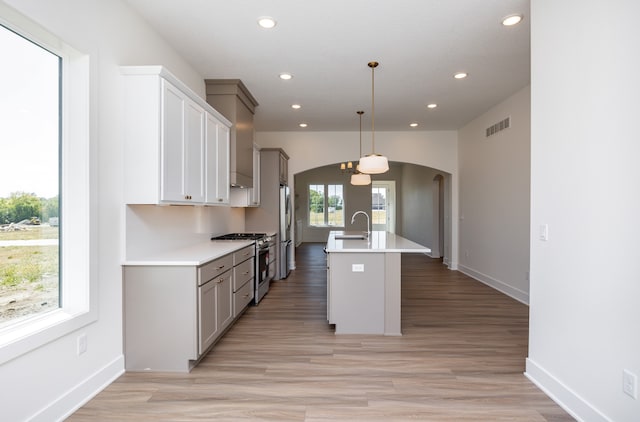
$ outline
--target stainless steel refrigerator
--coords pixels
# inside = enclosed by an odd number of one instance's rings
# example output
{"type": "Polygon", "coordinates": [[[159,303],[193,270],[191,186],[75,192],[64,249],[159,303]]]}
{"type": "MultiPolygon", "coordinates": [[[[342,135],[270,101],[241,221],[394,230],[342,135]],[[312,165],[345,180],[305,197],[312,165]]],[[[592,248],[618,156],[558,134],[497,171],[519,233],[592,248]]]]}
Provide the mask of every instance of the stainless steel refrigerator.
{"type": "Polygon", "coordinates": [[[291,207],[290,188],[286,185],[280,185],[279,216],[280,259],[280,264],[279,272],[280,278],[285,278],[289,275],[292,250],[291,229],[292,214],[291,207]]]}

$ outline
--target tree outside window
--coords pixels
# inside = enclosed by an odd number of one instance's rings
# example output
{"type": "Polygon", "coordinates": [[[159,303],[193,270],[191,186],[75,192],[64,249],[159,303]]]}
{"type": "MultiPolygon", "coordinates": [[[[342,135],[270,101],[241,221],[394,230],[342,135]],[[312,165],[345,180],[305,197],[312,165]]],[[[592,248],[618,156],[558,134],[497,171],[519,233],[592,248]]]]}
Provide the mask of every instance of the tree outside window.
{"type": "Polygon", "coordinates": [[[313,184],[309,186],[309,225],[322,227],[327,226],[344,227],[344,204],[343,185],[323,184],[313,184]]]}

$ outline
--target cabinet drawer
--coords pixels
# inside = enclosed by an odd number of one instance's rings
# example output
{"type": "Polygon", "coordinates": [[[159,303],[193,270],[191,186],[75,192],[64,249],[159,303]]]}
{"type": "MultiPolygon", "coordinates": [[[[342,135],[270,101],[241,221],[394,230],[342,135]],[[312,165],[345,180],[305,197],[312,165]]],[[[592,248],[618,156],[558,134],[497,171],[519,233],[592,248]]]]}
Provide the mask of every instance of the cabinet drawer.
{"type": "Polygon", "coordinates": [[[230,270],[233,266],[233,260],[232,255],[227,255],[223,257],[210,262],[198,268],[198,285],[201,285],[214,278],[226,271],[230,270]]]}
{"type": "Polygon", "coordinates": [[[253,280],[254,276],[254,260],[255,259],[251,258],[234,267],[234,275],[233,288],[234,292],[241,288],[247,281],[253,280]]]}
{"type": "Polygon", "coordinates": [[[245,261],[250,258],[254,257],[255,251],[255,249],[253,245],[251,245],[233,253],[233,265],[236,266],[242,262],[245,261]]]}
{"type": "Polygon", "coordinates": [[[233,294],[234,300],[234,318],[238,316],[246,307],[253,299],[254,292],[253,289],[253,283],[245,283],[238,291],[233,294]]]}

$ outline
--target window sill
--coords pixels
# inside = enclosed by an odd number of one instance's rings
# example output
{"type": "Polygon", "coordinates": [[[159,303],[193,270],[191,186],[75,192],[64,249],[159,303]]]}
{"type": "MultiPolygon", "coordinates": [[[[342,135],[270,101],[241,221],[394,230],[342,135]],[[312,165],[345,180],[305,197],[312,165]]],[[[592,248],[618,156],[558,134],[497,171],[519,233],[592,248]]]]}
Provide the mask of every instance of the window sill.
{"type": "Polygon", "coordinates": [[[36,317],[30,318],[23,321],[0,330],[0,365],[38,348],[86,325],[96,320],[96,316],[94,312],[81,312],[71,313],[62,309],[58,309],[36,317]]]}

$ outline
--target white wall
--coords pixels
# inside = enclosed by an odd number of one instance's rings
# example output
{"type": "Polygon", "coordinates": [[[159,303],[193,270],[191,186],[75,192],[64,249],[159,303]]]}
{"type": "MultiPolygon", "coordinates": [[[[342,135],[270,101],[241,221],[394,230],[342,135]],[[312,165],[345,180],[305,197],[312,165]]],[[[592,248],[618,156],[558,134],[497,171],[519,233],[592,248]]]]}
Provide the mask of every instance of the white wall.
{"type": "Polygon", "coordinates": [[[640,421],[640,399],[634,400],[622,392],[622,371],[626,368],[640,377],[640,249],[638,245],[640,206],[640,147],[638,126],[640,85],[636,70],[640,62],[638,51],[640,4],[637,0],[584,1],[580,0],[539,0],[531,2],[532,36],[532,138],[530,342],[526,374],[583,421],[640,421]],[[548,242],[538,240],[538,229],[546,223],[549,229],[548,242]]]}
{"type": "Polygon", "coordinates": [[[459,131],[460,199],[460,258],[459,270],[525,303],[529,302],[529,287],[527,277],[529,269],[529,229],[530,167],[530,88],[526,87],[472,121],[459,131]],[[485,136],[485,129],[506,118],[511,117],[511,127],[489,137],[485,136]]]}
{"type": "MultiPolygon", "coordinates": [[[[457,269],[458,243],[458,158],[457,131],[408,131],[406,132],[376,132],[376,152],[387,156],[390,161],[410,163],[433,168],[451,174],[449,190],[451,196],[447,198],[451,207],[446,209],[450,217],[450,228],[446,234],[449,247],[447,261],[451,269],[457,269]]],[[[293,175],[314,168],[341,162],[347,157],[358,156],[357,132],[298,132],[256,132],[256,142],[262,147],[280,147],[290,156],[289,165],[289,180],[293,180],[293,175]]],[[[367,143],[363,141],[363,151],[367,152],[367,143]]]]}
{"type": "Polygon", "coordinates": [[[97,261],[92,263],[92,273],[98,276],[98,320],[79,331],[54,341],[30,353],[25,354],[0,366],[1,420],[18,421],[29,419],[48,421],[60,418],[105,385],[123,370],[122,341],[122,296],[121,261],[123,240],[120,235],[123,226],[121,147],[119,65],[163,64],[200,94],[204,95],[204,83],[202,78],[120,0],[5,0],[0,5],[10,4],[76,49],[90,55],[91,135],[88,141],[98,157],[99,165],[92,173],[92,191],[96,194],[93,206],[99,219],[91,223],[93,244],[97,246],[97,261]],[[76,353],[76,338],[79,333],[87,333],[88,351],[79,357],[76,353]]]}

